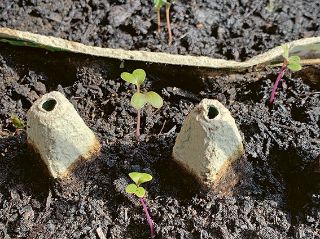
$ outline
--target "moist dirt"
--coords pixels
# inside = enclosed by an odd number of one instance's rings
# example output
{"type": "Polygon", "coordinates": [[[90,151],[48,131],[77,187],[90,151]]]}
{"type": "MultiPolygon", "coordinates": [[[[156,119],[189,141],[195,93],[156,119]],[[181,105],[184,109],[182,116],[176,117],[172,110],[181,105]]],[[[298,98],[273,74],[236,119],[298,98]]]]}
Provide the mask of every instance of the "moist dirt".
{"type": "Polygon", "coordinates": [[[128,0],[57,0],[53,1],[43,0],[1,0],[0,5],[0,26],[67,39],[95,46],[171,53],[207,56],[226,59],[244,60],[289,41],[305,37],[320,36],[320,2],[316,0],[290,0],[285,1],[263,0],[186,0],[176,1],[171,8],[171,15],[173,38],[173,44],[168,47],[167,38],[167,30],[165,24],[165,13],[163,8],[161,14],[162,20],[161,33],[157,33],[156,13],[152,6],[152,1],[128,0]]]}
{"type": "Polygon", "coordinates": [[[305,67],[302,72],[285,76],[278,89],[274,104],[270,106],[268,101],[277,70],[270,69],[237,73],[212,72],[205,77],[198,77],[194,69],[132,62],[123,62],[96,57],[58,52],[50,52],[40,49],[16,47],[0,43],[0,238],[99,238],[97,231],[103,232],[106,238],[149,238],[149,229],[141,207],[137,199],[125,193],[124,189],[129,182],[128,173],[132,171],[148,172],[155,178],[144,186],[148,192],[146,200],[155,224],[156,238],[174,239],[181,238],[207,239],[214,238],[320,238],[320,178],[317,158],[320,153],[320,86],[317,77],[320,72],[320,67],[305,67]],[[229,109],[234,117],[244,140],[245,154],[243,158],[247,165],[244,176],[230,195],[222,197],[200,189],[194,179],[173,162],[171,155],[176,136],[186,115],[203,98],[217,99],[229,109]],[[26,121],[26,113],[34,101],[44,94],[53,90],[60,91],[69,99],[86,123],[97,135],[102,145],[101,154],[96,158],[79,166],[67,181],[52,180],[45,174],[37,157],[27,146],[25,131],[16,131],[9,121],[13,113],[26,121]],[[141,141],[138,145],[134,138],[135,111],[129,104],[134,88],[119,78],[121,72],[130,71],[141,67],[147,71],[147,81],[143,84],[143,89],[157,91],[164,99],[164,105],[159,111],[147,106],[143,111],[141,141]]]}

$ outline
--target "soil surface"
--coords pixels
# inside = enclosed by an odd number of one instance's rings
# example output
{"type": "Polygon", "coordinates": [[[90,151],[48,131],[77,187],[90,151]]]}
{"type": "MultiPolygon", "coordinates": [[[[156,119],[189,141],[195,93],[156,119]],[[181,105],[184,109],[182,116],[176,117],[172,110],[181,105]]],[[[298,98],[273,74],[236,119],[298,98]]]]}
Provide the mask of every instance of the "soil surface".
{"type": "Polygon", "coordinates": [[[132,171],[141,171],[151,173],[155,179],[144,185],[148,192],[146,199],[155,224],[156,238],[174,239],[183,238],[205,239],[222,238],[320,238],[320,162],[316,159],[320,153],[320,86],[316,76],[320,73],[320,67],[305,68],[301,73],[285,76],[278,90],[275,102],[271,107],[267,103],[276,74],[274,70],[236,74],[215,73],[214,77],[197,78],[185,68],[128,62],[109,61],[103,58],[11,46],[0,43],[0,238],[93,238],[102,239],[101,232],[108,238],[149,238],[149,230],[141,207],[137,199],[125,193],[124,189],[129,182],[128,173],[132,171]],[[238,183],[232,195],[223,197],[201,190],[192,177],[186,174],[172,161],[171,154],[176,136],[186,115],[203,98],[217,99],[229,109],[234,117],[244,140],[245,154],[243,159],[247,164],[246,176],[238,183]],[[102,152],[97,158],[78,167],[73,175],[66,181],[51,180],[43,172],[36,156],[27,146],[25,131],[16,132],[9,119],[13,113],[26,121],[26,113],[34,101],[47,92],[59,90],[69,99],[88,125],[98,136],[102,145],[102,152]],[[142,88],[160,93],[164,99],[164,106],[159,110],[148,107],[142,112],[142,140],[138,146],[134,138],[135,112],[129,103],[133,88],[118,77],[122,71],[131,71],[136,68],[144,68],[147,72],[147,81],[142,88]],[[170,72],[169,77],[163,74],[170,72]]]}
{"type": "Polygon", "coordinates": [[[45,0],[1,0],[0,5],[0,26],[47,35],[54,36],[91,45],[115,48],[167,52],[177,54],[186,54],[208,56],[227,59],[244,60],[286,42],[305,37],[320,36],[320,2],[316,0],[291,0],[287,1],[261,0],[184,0],[178,1],[172,6],[171,17],[174,41],[171,47],[167,45],[167,30],[165,24],[164,8],[162,11],[162,29],[160,34],[157,33],[156,15],[152,5],[152,1],[128,0],[60,0],[51,1],[45,0]]]}

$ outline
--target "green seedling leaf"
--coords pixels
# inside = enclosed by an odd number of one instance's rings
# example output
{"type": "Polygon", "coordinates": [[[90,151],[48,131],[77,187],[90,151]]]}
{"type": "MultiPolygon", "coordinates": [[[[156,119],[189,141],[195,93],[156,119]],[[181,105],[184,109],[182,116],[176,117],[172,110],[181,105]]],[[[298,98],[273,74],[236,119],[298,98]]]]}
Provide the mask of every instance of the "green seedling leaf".
{"type": "Polygon", "coordinates": [[[127,72],[123,72],[122,74],[121,72],[121,78],[127,82],[132,84],[136,84],[137,83],[136,80],[132,74],[127,72]]]}
{"type": "Polygon", "coordinates": [[[139,186],[141,184],[152,180],[152,176],[150,174],[144,173],[135,172],[131,172],[130,174],[129,172],[129,177],[139,186]]]}
{"type": "Polygon", "coordinates": [[[144,188],[142,187],[138,187],[135,193],[136,196],[140,198],[143,198],[144,197],[146,192],[144,188]]]}
{"type": "Polygon", "coordinates": [[[144,70],[142,69],[137,69],[132,72],[134,73],[130,73],[126,72],[121,73],[121,78],[127,82],[139,86],[143,83],[146,77],[146,74],[144,70]]]}
{"type": "Polygon", "coordinates": [[[302,69],[302,65],[301,67],[300,63],[294,62],[293,63],[289,63],[287,66],[289,70],[290,69],[292,71],[298,71],[302,69]]]}
{"type": "Polygon", "coordinates": [[[160,95],[155,92],[151,91],[145,94],[146,101],[154,107],[157,108],[161,108],[163,105],[163,100],[160,95]]]}
{"type": "Polygon", "coordinates": [[[298,56],[290,56],[288,59],[288,66],[287,64],[288,69],[290,69],[292,71],[297,71],[301,70],[302,66],[300,64],[300,57],[298,56]]]}
{"type": "Polygon", "coordinates": [[[145,196],[145,189],[142,187],[138,187],[137,185],[133,184],[129,184],[125,189],[126,192],[130,194],[134,194],[138,197],[141,198],[145,196]]]}
{"type": "Polygon", "coordinates": [[[146,77],[146,72],[142,69],[138,69],[134,70],[132,74],[136,80],[137,84],[141,85],[144,81],[146,77]]]}
{"type": "Polygon", "coordinates": [[[269,0],[269,2],[266,7],[265,7],[267,11],[272,12],[273,12],[274,8],[274,2],[273,1],[275,0],[269,0]]]}
{"type": "Polygon", "coordinates": [[[289,47],[286,43],[285,45],[282,45],[283,51],[283,52],[282,56],[286,59],[288,59],[289,55],[289,47]]]}
{"type": "Polygon", "coordinates": [[[167,2],[164,0],[153,0],[153,2],[154,8],[159,9],[163,6],[165,6],[163,5],[167,2]]]}
{"type": "Polygon", "coordinates": [[[283,57],[286,59],[287,63],[287,68],[291,70],[292,71],[298,71],[302,68],[300,64],[300,57],[295,55],[296,56],[290,56],[289,58],[289,48],[287,44],[282,46],[283,48],[283,57]]]}
{"type": "Polygon", "coordinates": [[[11,121],[14,126],[18,129],[21,129],[25,127],[25,125],[23,121],[16,116],[11,116],[11,121]]]}
{"type": "Polygon", "coordinates": [[[300,57],[295,55],[294,56],[290,56],[288,59],[288,62],[289,64],[294,63],[299,63],[300,65],[300,57]]]}
{"type": "Polygon", "coordinates": [[[138,187],[137,186],[136,184],[128,184],[126,188],[125,189],[126,192],[132,194],[136,191],[138,187]]]}
{"type": "Polygon", "coordinates": [[[131,105],[137,110],[139,110],[147,103],[145,95],[139,92],[137,92],[132,96],[131,101],[131,105]]]}

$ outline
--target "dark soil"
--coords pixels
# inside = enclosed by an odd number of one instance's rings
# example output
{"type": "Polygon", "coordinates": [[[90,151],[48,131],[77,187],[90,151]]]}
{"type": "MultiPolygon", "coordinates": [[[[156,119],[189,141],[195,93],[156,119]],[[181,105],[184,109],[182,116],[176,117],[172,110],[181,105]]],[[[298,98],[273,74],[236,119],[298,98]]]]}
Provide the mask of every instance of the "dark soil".
{"type": "Polygon", "coordinates": [[[178,54],[187,54],[239,60],[243,60],[286,42],[300,38],[320,35],[320,2],[316,0],[290,0],[285,1],[263,0],[182,0],[173,5],[171,15],[174,41],[172,46],[168,46],[164,12],[162,12],[162,32],[158,35],[156,31],[156,15],[152,6],[152,1],[128,0],[60,0],[51,1],[45,0],[0,0],[0,26],[12,28],[47,35],[59,37],[91,45],[115,48],[168,52],[178,54]]]}
{"type": "Polygon", "coordinates": [[[99,238],[96,230],[100,227],[107,238],[149,238],[149,229],[137,199],[126,194],[123,190],[129,181],[127,174],[132,171],[150,172],[155,179],[145,185],[148,192],[147,200],[155,225],[157,238],[173,239],[182,238],[206,239],[215,238],[320,238],[320,177],[316,159],[320,152],[320,112],[319,81],[314,81],[314,77],[320,74],[320,67],[306,68],[300,75],[287,75],[280,86],[273,107],[267,104],[276,72],[272,70],[234,74],[215,73],[215,77],[198,78],[191,75],[187,68],[172,68],[151,64],[125,62],[123,70],[121,62],[75,54],[53,53],[38,49],[15,47],[0,43],[0,238],[99,238]],[[185,174],[171,159],[172,148],[177,134],[186,115],[203,98],[218,99],[231,111],[242,134],[246,153],[243,160],[248,164],[246,175],[235,188],[233,195],[222,197],[199,189],[191,176],[185,174]],[[50,180],[42,171],[35,154],[27,148],[25,131],[15,132],[8,118],[14,113],[26,121],[26,112],[37,98],[51,90],[57,90],[66,95],[89,126],[98,136],[102,145],[101,155],[96,159],[81,165],[67,181],[50,180]],[[164,106],[158,111],[148,107],[143,111],[142,124],[142,141],[138,146],[134,139],[135,113],[129,102],[133,88],[118,78],[122,71],[131,71],[138,67],[146,69],[148,81],[143,85],[146,90],[153,90],[161,94],[165,101],[164,106]],[[159,73],[159,68],[164,72],[172,72],[170,77],[159,73]]]}

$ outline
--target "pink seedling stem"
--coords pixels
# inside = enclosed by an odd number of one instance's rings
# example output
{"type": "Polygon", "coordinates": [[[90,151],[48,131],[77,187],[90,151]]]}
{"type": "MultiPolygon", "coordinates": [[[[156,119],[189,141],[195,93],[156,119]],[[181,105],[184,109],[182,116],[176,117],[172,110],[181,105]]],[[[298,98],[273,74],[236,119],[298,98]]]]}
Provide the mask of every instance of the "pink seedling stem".
{"type": "Polygon", "coordinates": [[[275,93],[280,80],[281,80],[284,74],[286,69],[287,69],[287,62],[284,62],[282,65],[282,66],[279,72],[273,87],[272,92],[270,98],[270,103],[272,104],[274,100],[275,96],[275,93]]]}
{"type": "Polygon", "coordinates": [[[136,138],[139,143],[140,137],[140,126],[141,122],[140,124],[141,120],[141,110],[137,110],[137,117],[136,132],[136,138]]]}
{"type": "Polygon", "coordinates": [[[141,198],[139,199],[142,206],[145,214],[146,216],[146,218],[150,228],[151,238],[152,239],[154,239],[154,229],[153,220],[151,218],[150,214],[149,214],[147,206],[145,202],[144,198],[141,198]]]}

